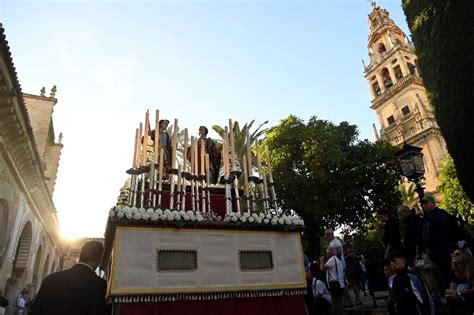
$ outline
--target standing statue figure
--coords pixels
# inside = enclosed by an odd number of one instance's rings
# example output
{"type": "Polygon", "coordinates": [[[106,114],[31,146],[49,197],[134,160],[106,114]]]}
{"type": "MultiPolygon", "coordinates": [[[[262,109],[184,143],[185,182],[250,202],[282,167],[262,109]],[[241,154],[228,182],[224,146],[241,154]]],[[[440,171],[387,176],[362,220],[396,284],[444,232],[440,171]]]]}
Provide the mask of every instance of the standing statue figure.
{"type": "MultiPolygon", "coordinates": [[[[209,137],[207,137],[208,131],[207,127],[203,126],[199,126],[199,140],[204,140],[205,142],[205,151],[209,156],[209,160],[210,180],[212,184],[216,184],[218,179],[219,174],[219,170],[221,155],[216,148],[214,141],[209,137]]],[[[198,141],[198,152],[200,152],[201,141],[198,141]]],[[[199,165],[205,161],[200,161],[200,155],[198,154],[199,165]]]]}
{"type": "MultiPolygon", "coordinates": [[[[165,167],[169,167],[171,164],[171,150],[172,152],[171,143],[171,138],[167,131],[166,131],[168,127],[169,123],[169,120],[165,119],[163,119],[159,121],[159,130],[158,145],[158,149],[163,149],[164,156],[163,157],[163,163],[165,167]]],[[[150,132],[151,139],[154,140],[155,138],[155,129],[150,132]]]]}

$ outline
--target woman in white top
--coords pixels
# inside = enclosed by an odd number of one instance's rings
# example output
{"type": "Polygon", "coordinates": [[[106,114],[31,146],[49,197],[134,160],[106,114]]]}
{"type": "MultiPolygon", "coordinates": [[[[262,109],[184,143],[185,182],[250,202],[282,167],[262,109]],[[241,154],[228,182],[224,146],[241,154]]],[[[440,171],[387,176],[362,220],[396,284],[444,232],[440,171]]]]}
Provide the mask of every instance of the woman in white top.
{"type": "Polygon", "coordinates": [[[343,292],[345,285],[344,267],[341,261],[337,256],[337,250],[333,247],[328,247],[326,251],[327,262],[324,261],[324,256],[320,257],[320,268],[322,271],[326,271],[326,276],[328,285],[330,289],[334,309],[337,314],[337,311],[343,310],[343,302],[342,298],[343,292]]]}

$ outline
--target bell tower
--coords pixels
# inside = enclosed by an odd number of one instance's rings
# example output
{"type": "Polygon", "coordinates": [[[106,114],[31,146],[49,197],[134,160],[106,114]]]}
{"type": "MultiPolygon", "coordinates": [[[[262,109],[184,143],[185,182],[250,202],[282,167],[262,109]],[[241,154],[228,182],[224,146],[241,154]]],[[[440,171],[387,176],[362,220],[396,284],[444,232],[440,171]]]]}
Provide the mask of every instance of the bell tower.
{"type": "Polygon", "coordinates": [[[435,193],[438,184],[440,167],[447,151],[445,143],[428,101],[422,79],[422,75],[419,71],[416,53],[413,44],[409,41],[404,33],[389,16],[389,12],[372,2],[372,11],[368,17],[369,27],[368,46],[370,65],[364,67],[364,76],[368,83],[372,98],[371,107],[376,113],[380,126],[380,138],[396,146],[400,147],[405,143],[423,148],[425,171],[425,184],[426,192],[435,193]]]}

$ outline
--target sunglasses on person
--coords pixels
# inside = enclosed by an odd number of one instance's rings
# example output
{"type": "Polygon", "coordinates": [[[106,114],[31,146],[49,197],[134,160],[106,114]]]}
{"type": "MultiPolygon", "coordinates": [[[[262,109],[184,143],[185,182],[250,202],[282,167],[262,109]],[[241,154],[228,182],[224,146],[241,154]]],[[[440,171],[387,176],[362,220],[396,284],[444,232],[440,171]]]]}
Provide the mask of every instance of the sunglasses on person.
{"type": "Polygon", "coordinates": [[[462,255],[462,253],[460,252],[454,252],[453,254],[452,252],[452,257],[457,257],[462,255]]]}

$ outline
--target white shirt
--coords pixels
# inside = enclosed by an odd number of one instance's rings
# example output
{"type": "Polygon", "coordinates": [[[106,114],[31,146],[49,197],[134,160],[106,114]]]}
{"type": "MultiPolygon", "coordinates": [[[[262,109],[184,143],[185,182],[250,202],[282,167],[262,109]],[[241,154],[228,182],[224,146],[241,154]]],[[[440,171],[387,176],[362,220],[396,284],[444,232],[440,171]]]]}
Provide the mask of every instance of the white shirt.
{"type": "Polygon", "coordinates": [[[344,278],[345,280],[343,265],[340,259],[335,255],[330,258],[325,264],[325,265],[328,269],[327,270],[327,279],[328,283],[331,281],[339,281],[341,289],[345,287],[344,278]]]}
{"type": "Polygon", "coordinates": [[[336,249],[338,247],[340,247],[341,251],[341,255],[340,259],[343,265],[344,270],[345,268],[345,260],[343,250],[343,246],[342,241],[335,237],[330,241],[328,247],[332,247],[336,249]]]}
{"type": "Polygon", "coordinates": [[[312,287],[313,295],[318,294],[323,298],[329,302],[332,303],[332,301],[331,296],[326,286],[322,281],[315,278],[313,280],[312,287]]]}

